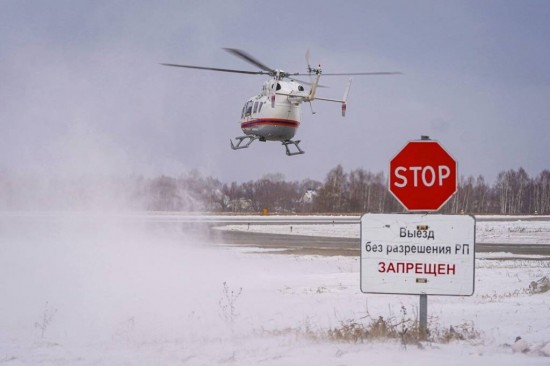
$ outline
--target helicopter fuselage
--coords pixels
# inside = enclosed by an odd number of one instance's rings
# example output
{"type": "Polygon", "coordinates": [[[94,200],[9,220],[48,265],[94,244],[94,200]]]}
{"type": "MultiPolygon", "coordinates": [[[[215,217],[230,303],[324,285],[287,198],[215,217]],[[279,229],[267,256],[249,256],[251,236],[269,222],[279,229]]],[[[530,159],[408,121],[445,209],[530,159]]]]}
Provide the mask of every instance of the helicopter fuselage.
{"type": "Polygon", "coordinates": [[[278,80],[274,78],[265,82],[260,94],[249,99],[243,107],[240,122],[242,131],[247,135],[254,136],[263,141],[287,141],[292,139],[295,135],[296,131],[300,124],[300,105],[304,97],[308,94],[300,84],[294,81],[278,80]]]}
{"type": "MultiPolygon", "coordinates": [[[[341,100],[316,97],[316,91],[320,77],[322,73],[321,67],[310,67],[309,52],[306,51],[307,73],[289,73],[279,69],[274,69],[267,66],[243,50],[232,48],[224,48],[224,50],[259,68],[261,71],[256,71],[166,63],[162,64],[168,66],[211,71],[255,75],[268,75],[272,78],[265,82],[261,92],[248,100],[243,108],[240,122],[241,128],[245,135],[236,137],[236,145],[230,138],[230,145],[233,150],[245,149],[249,147],[251,143],[257,139],[261,141],[279,141],[285,146],[286,154],[291,156],[305,153],[299,146],[300,140],[292,140],[300,124],[300,104],[304,102],[311,102],[317,100],[341,103],[342,111],[342,116],[345,116],[346,108],[346,101],[351,83],[351,78],[345,88],[344,96],[341,100]],[[307,76],[316,76],[307,93],[300,83],[309,84],[307,81],[298,83],[294,76],[307,76]],[[293,146],[294,152],[288,147],[293,146]]],[[[358,73],[340,73],[324,74],[333,76],[352,75],[379,75],[400,74],[397,72],[362,72],[358,73]]]]}

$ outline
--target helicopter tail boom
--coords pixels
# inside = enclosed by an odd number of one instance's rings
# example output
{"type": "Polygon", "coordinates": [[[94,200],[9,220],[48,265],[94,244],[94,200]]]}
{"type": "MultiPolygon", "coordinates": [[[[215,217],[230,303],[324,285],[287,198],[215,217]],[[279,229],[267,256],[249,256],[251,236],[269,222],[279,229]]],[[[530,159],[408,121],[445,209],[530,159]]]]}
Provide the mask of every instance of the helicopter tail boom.
{"type": "MultiPolygon", "coordinates": [[[[347,99],[350,90],[352,79],[349,79],[345,89],[343,97],[341,100],[328,98],[316,97],[316,90],[320,74],[318,74],[316,81],[312,85],[312,87],[308,95],[296,93],[288,93],[276,92],[275,95],[283,95],[288,97],[290,101],[295,103],[310,102],[314,100],[326,101],[333,102],[342,103],[342,116],[345,117],[347,106],[347,99]]],[[[274,105],[274,94],[272,97],[272,105],[274,105]]]]}
{"type": "Polygon", "coordinates": [[[347,106],[347,99],[351,85],[352,79],[349,79],[345,89],[343,98],[341,100],[326,98],[316,97],[315,99],[323,101],[336,102],[341,103],[342,105],[342,116],[344,117],[346,112],[347,106]]]}

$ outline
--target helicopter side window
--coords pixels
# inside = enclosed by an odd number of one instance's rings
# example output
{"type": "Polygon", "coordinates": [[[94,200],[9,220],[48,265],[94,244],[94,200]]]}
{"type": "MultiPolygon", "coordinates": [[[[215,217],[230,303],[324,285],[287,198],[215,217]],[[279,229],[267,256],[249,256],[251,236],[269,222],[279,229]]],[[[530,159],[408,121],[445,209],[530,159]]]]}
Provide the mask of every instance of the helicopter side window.
{"type": "Polygon", "coordinates": [[[252,109],[253,103],[254,102],[250,101],[246,104],[246,111],[245,116],[248,115],[250,115],[252,113],[252,109]]]}
{"type": "Polygon", "coordinates": [[[304,91],[304,87],[301,85],[298,86],[298,91],[304,91]]]}
{"type": "Polygon", "coordinates": [[[280,83],[277,83],[276,88],[277,91],[281,89],[281,87],[280,83]]]}
{"type": "Polygon", "coordinates": [[[258,109],[258,102],[254,102],[253,113],[256,113],[258,109]]]}
{"type": "Polygon", "coordinates": [[[261,111],[262,107],[265,102],[260,102],[262,103],[259,103],[258,109],[258,113],[261,111]]]}

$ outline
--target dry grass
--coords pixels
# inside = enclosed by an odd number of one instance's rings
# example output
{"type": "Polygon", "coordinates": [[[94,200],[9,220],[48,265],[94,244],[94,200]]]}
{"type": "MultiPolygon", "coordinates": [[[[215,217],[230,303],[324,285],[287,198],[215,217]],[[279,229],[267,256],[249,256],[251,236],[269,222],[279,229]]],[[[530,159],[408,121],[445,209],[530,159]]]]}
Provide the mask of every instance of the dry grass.
{"type": "Polygon", "coordinates": [[[480,334],[472,324],[465,323],[447,328],[442,328],[430,323],[426,330],[421,329],[419,322],[410,318],[397,320],[393,318],[384,319],[382,316],[377,319],[370,321],[366,324],[352,320],[343,322],[337,327],[329,329],[326,333],[328,339],[332,341],[357,343],[361,342],[394,340],[400,342],[402,346],[413,345],[421,346],[421,342],[425,341],[433,343],[449,343],[455,341],[471,341],[479,338],[480,334]]]}
{"type": "Polygon", "coordinates": [[[267,331],[263,329],[258,333],[265,335],[276,336],[292,336],[305,338],[316,341],[324,341],[348,343],[358,343],[382,341],[397,341],[405,348],[409,345],[414,345],[422,348],[422,342],[445,344],[455,341],[467,341],[471,342],[480,339],[481,335],[475,328],[473,323],[465,323],[444,328],[436,325],[433,320],[429,322],[426,330],[422,330],[416,316],[410,317],[406,309],[402,306],[399,317],[392,316],[385,318],[381,316],[374,318],[368,314],[360,320],[351,320],[341,321],[338,326],[328,329],[315,328],[307,320],[302,326],[295,328],[287,328],[283,330],[275,330],[267,331]]]}

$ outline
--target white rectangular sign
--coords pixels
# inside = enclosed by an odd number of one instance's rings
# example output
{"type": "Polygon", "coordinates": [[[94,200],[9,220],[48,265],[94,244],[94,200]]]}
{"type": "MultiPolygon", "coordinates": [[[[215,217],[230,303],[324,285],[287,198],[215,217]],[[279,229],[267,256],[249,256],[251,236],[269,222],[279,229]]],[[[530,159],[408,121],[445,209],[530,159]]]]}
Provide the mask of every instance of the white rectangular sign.
{"type": "Polygon", "coordinates": [[[369,293],[446,295],[470,296],[474,294],[475,261],[475,217],[466,215],[404,214],[364,214],[361,219],[361,291],[369,293]]]}

